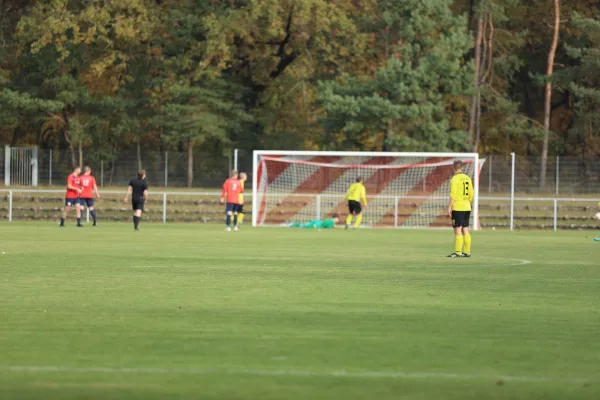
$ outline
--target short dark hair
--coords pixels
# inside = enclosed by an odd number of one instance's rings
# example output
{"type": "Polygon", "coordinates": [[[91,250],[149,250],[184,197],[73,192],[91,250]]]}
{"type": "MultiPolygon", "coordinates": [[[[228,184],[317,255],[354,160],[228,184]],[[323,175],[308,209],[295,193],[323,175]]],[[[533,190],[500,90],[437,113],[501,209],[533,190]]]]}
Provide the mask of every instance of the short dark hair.
{"type": "Polygon", "coordinates": [[[146,174],[146,171],[144,170],[140,170],[139,172],[138,170],[137,176],[139,179],[143,179],[146,174]]]}
{"type": "Polygon", "coordinates": [[[362,182],[362,176],[361,178],[360,176],[356,178],[356,182],[359,183],[357,182],[362,182]]]}
{"type": "Polygon", "coordinates": [[[456,160],[455,162],[454,160],[453,166],[455,170],[462,169],[464,165],[462,161],[460,160],[456,160]]]}
{"type": "Polygon", "coordinates": [[[339,220],[339,215],[336,213],[332,215],[332,219],[338,218],[339,220]]]}
{"type": "Polygon", "coordinates": [[[91,167],[86,165],[87,166],[84,166],[83,170],[85,171],[83,172],[87,172],[91,171],[91,167]]]}

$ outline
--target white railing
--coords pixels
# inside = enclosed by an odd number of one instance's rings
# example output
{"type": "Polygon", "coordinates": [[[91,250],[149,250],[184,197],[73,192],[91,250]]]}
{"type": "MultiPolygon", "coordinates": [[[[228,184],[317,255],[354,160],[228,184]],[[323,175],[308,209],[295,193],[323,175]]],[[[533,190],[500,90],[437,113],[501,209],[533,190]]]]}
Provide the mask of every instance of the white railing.
{"type": "MultiPolygon", "coordinates": [[[[211,196],[220,197],[221,192],[152,192],[151,197],[159,196],[162,197],[162,223],[167,223],[167,196],[170,195],[195,196],[211,196]]],[[[60,194],[64,194],[65,190],[45,190],[13,189],[0,189],[0,193],[4,192],[4,193],[8,192],[8,219],[11,223],[13,219],[13,193],[37,193],[60,194]]],[[[120,195],[125,196],[126,191],[102,191],[102,195],[108,194],[111,195],[120,195]]],[[[89,210],[87,210],[86,217],[88,223],[90,218],[89,210]]]]}
{"type": "MultiPolygon", "coordinates": [[[[544,203],[551,204],[553,209],[552,218],[554,231],[558,231],[559,204],[570,203],[582,204],[589,203],[590,207],[594,207],[598,202],[592,198],[540,197],[482,196],[479,203],[484,205],[488,202],[499,203],[504,202],[509,204],[509,229],[514,230],[515,210],[515,204],[524,202],[531,203],[544,203]]],[[[187,196],[220,197],[221,192],[215,191],[190,192],[178,191],[163,191],[159,192],[151,192],[150,198],[162,198],[162,223],[166,223],[168,214],[168,197],[174,197],[187,196]]],[[[315,194],[281,193],[280,196],[304,198],[312,198],[315,202],[315,218],[319,219],[323,217],[321,213],[323,200],[330,200],[343,201],[345,194],[315,194]]],[[[412,199],[417,200],[430,199],[445,200],[448,196],[390,196],[382,195],[370,197],[372,201],[381,200],[393,200],[394,208],[394,227],[398,229],[400,199],[412,199]]],[[[8,219],[11,223],[13,219],[13,195],[20,193],[31,193],[64,194],[64,190],[13,189],[0,189],[0,193],[8,193],[8,219]]],[[[126,191],[102,191],[102,195],[125,195],[126,191]]],[[[251,204],[251,194],[247,194],[247,203],[251,204]]],[[[589,213],[591,219],[597,211],[593,211],[589,213]]],[[[89,222],[89,209],[85,217],[89,222]]]]}

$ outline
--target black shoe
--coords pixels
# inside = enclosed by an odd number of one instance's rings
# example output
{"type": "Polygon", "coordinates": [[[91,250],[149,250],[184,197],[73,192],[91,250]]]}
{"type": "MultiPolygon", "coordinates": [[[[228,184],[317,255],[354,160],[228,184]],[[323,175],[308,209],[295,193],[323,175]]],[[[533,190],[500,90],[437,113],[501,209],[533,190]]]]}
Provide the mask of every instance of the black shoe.
{"type": "Polygon", "coordinates": [[[472,256],[470,254],[464,253],[463,253],[462,257],[466,258],[470,258],[472,256]]]}
{"type": "Polygon", "coordinates": [[[85,226],[81,224],[78,224],[77,226],[78,228],[82,228],[85,226]]]}
{"type": "Polygon", "coordinates": [[[463,254],[462,254],[453,253],[447,256],[449,258],[460,258],[464,257],[463,254]]]}
{"type": "Polygon", "coordinates": [[[93,227],[96,227],[98,225],[95,223],[93,223],[93,227]]]}

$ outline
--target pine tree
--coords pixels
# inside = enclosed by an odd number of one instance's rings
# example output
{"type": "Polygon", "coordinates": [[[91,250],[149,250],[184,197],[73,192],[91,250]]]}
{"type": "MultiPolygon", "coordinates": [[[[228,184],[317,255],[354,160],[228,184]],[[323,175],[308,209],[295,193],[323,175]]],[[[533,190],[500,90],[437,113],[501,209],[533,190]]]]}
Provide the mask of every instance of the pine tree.
{"type": "Polygon", "coordinates": [[[350,77],[337,81],[325,81],[320,86],[320,100],[326,114],[323,120],[325,127],[331,138],[341,134],[343,138],[337,145],[349,146],[364,141],[364,136],[372,137],[371,143],[383,143],[382,150],[464,150],[468,142],[468,134],[452,127],[446,101],[448,97],[466,93],[472,80],[473,69],[471,64],[464,61],[465,55],[472,46],[472,39],[466,28],[466,18],[452,14],[451,0],[395,0],[379,2],[380,13],[389,33],[389,58],[386,64],[378,69],[374,75],[357,78],[350,77]]]}
{"type": "Polygon", "coordinates": [[[572,24],[578,34],[577,42],[567,48],[567,54],[577,62],[557,76],[558,83],[573,93],[575,101],[574,106],[575,113],[573,125],[570,130],[571,136],[571,142],[562,144],[565,151],[585,156],[592,156],[600,154],[600,116],[597,111],[600,106],[600,18],[589,18],[577,13],[573,15],[572,24]]]}

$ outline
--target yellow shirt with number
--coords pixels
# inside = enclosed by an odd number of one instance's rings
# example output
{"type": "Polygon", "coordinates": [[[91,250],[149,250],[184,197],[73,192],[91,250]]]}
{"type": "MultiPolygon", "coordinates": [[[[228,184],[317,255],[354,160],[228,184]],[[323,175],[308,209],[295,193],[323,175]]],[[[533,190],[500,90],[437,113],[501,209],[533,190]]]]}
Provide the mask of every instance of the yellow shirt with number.
{"type": "Polygon", "coordinates": [[[355,201],[359,202],[362,201],[365,205],[367,204],[366,195],[366,190],[364,185],[360,182],[356,182],[349,187],[346,197],[346,201],[355,201]]]}
{"type": "Polygon", "coordinates": [[[241,186],[242,190],[239,195],[239,204],[244,204],[243,194],[244,186],[245,182],[244,181],[240,181],[241,186]]]}
{"type": "Polygon", "coordinates": [[[465,173],[458,173],[451,179],[450,186],[450,196],[454,201],[452,208],[453,211],[471,211],[471,201],[473,200],[474,190],[471,179],[465,173]]]}

